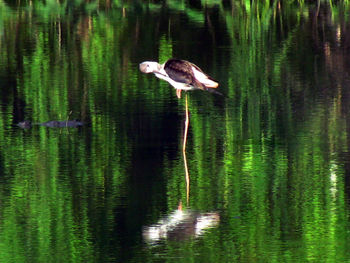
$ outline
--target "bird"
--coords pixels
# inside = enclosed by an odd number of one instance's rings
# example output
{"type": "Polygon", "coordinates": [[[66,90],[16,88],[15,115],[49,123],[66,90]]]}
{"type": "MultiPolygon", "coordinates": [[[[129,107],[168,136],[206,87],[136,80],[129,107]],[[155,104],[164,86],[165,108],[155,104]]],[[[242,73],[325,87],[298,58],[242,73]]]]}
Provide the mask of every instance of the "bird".
{"type": "Polygon", "coordinates": [[[139,64],[139,68],[141,72],[146,73],[153,73],[157,77],[166,81],[176,89],[176,94],[179,99],[181,98],[181,91],[198,90],[204,90],[221,95],[221,93],[215,90],[219,85],[219,83],[203,72],[199,67],[192,63],[188,61],[175,58],[171,58],[162,64],[152,61],[146,61],[139,64]]]}

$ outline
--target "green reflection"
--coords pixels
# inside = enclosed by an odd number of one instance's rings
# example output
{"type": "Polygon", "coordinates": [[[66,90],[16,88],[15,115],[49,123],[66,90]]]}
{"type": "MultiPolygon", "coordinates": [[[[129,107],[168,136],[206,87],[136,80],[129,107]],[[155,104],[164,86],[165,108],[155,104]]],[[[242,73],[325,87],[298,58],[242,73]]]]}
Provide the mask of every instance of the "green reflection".
{"type": "Polygon", "coordinates": [[[119,1],[71,1],[32,1],[10,5],[3,1],[0,5],[0,145],[0,262],[75,262],[156,261],[161,259],[200,262],[301,262],[305,261],[344,262],[349,261],[348,184],[348,92],[346,40],[350,6],[346,0],[332,5],[323,0],[318,9],[324,16],[314,16],[317,6],[303,1],[258,2],[234,1],[229,4],[213,1],[201,1],[198,7],[186,2],[170,1],[166,6],[155,3],[126,3],[119,1]],[[160,216],[173,210],[186,199],[186,183],[181,151],[184,101],[176,99],[174,90],[167,84],[138,72],[138,63],[151,57],[162,62],[171,56],[181,56],[194,62],[221,82],[220,90],[227,96],[222,98],[199,92],[189,93],[190,125],[187,158],[191,180],[189,208],[200,211],[220,211],[220,225],[199,239],[190,239],[180,242],[168,240],[155,248],[143,247],[140,232],[145,224],[157,222],[160,216]],[[87,124],[81,129],[52,129],[36,126],[29,130],[20,130],[15,123],[30,119],[33,123],[77,118],[87,124]]]}

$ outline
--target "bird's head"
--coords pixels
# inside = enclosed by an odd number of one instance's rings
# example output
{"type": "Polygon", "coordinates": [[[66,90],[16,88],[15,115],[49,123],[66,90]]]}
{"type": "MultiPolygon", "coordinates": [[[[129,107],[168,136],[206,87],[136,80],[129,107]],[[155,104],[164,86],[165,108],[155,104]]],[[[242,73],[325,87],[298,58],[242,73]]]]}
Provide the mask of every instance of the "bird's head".
{"type": "Polygon", "coordinates": [[[151,73],[158,72],[160,70],[161,66],[156,62],[149,61],[145,61],[145,62],[140,63],[139,67],[141,72],[146,73],[151,73]]]}

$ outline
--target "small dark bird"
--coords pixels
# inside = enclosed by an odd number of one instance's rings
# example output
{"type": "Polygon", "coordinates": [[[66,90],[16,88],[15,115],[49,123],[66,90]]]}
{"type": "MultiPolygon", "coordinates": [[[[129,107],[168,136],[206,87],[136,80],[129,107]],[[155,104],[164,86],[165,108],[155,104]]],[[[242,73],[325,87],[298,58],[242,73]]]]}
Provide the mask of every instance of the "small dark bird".
{"type": "Polygon", "coordinates": [[[141,72],[146,73],[154,73],[156,77],[157,77],[166,81],[173,86],[176,90],[177,97],[181,99],[181,90],[186,90],[184,91],[200,89],[198,90],[204,90],[218,94],[223,95],[215,90],[219,85],[216,81],[202,71],[199,67],[192,63],[185,60],[182,60],[173,58],[168,60],[164,64],[160,64],[156,62],[148,61],[143,62],[139,66],[141,72]]]}

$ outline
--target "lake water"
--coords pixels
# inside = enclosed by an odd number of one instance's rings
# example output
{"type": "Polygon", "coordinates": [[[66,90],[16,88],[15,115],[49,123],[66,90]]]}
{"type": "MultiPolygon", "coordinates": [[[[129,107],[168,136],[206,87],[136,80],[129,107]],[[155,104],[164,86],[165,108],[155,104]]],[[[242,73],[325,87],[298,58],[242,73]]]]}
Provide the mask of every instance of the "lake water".
{"type": "Polygon", "coordinates": [[[128,1],[0,1],[0,262],[329,262],[350,262],[350,152],[350,5],[345,0],[331,4],[327,1],[260,1],[171,1],[164,2],[128,1]],[[163,62],[171,57],[186,59],[196,64],[220,83],[219,90],[224,96],[199,91],[187,92],[190,117],[186,153],[182,152],[185,112],[185,94],[178,100],[173,88],[166,82],[139,71],[139,63],[149,60],[163,62]],[[32,125],[23,126],[23,120],[32,125]]]}

